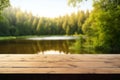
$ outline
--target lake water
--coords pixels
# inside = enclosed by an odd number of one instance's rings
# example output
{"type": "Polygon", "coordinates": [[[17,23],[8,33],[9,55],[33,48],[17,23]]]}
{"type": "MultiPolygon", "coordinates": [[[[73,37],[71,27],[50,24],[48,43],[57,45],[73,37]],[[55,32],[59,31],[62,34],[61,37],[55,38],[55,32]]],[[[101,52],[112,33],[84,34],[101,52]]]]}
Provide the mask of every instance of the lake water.
{"type": "Polygon", "coordinates": [[[73,51],[69,50],[69,48],[72,44],[78,37],[68,36],[52,36],[50,37],[36,37],[21,39],[5,40],[1,40],[0,43],[0,54],[70,54],[74,53],[73,51]]]}

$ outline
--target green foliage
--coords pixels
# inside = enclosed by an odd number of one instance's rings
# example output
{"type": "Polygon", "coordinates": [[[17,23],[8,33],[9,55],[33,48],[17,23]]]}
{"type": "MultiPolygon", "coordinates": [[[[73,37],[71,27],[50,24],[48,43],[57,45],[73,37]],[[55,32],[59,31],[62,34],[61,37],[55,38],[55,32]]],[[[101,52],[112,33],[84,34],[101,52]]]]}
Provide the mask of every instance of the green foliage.
{"type": "Polygon", "coordinates": [[[80,39],[77,39],[75,43],[70,47],[70,49],[76,51],[80,53],[83,53],[84,51],[84,46],[85,40],[81,34],[79,38],[80,39]]]}
{"type": "Polygon", "coordinates": [[[2,21],[0,18],[0,36],[2,36],[7,35],[8,37],[9,33],[9,21],[5,18],[3,17],[2,21]]]}
{"type": "Polygon", "coordinates": [[[88,17],[84,17],[87,16],[83,11],[79,11],[77,14],[73,13],[70,15],[66,15],[61,17],[55,18],[49,18],[33,16],[32,13],[22,12],[24,11],[22,11],[18,8],[9,7],[9,8],[4,9],[2,13],[2,17],[5,18],[1,20],[0,23],[1,27],[0,25],[0,35],[6,36],[10,35],[8,36],[16,36],[33,35],[67,35],[82,34],[82,26],[87,18],[88,17]]]}
{"type": "Polygon", "coordinates": [[[93,13],[95,14],[95,20],[97,20],[92,23],[93,29],[94,32],[96,28],[96,31],[97,35],[93,37],[96,37],[97,39],[93,41],[98,43],[95,44],[95,48],[97,51],[101,51],[107,53],[119,53],[120,51],[120,43],[119,45],[120,41],[119,43],[120,39],[119,35],[120,29],[120,24],[118,20],[120,20],[120,10],[119,8],[120,4],[117,3],[119,2],[116,3],[117,0],[112,1],[108,0],[105,1],[101,0],[97,2],[94,5],[95,9],[93,10],[97,13],[93,13]],[[102,3],[104,2],[105,4],[102,3]],[[94,23],[96,24],[93,24],[94,23]]]}
{"type": "Polygon", "coordinates": [[[79,3],[83,1],[84,0],[68,0],[68,5],[72,5],[74,7],[79,3]]]}
{"type": "Polygon", "coordinates": [[[7,40],[16,39],[16,37],[8,36],[10,37],[0,37],[0,40],[7,40]]]}
{"type": "Polygon", "coordinates": [[[10,6],[10,4],[9,0],[0,0],[0,11],[4,9],[6,7],[10,6]]]}
{"type": "MultiPolygon", "coordinates": [[[[87,37],[86,39],[85,46],[89,46],[89,44],[93,47],[95,51],[105,53],[119,53],[120,51],[120,33],[119,35],[120,29],[120,21],[119,23],[120,17],[120,1],[118,0],[94,0],[94,8],[89,17],[85,22],[82,27],[83,34],[87,37]]],[[[75,2],[73,4],[77,2],[77,0],[75,0],[75,2]]]]}

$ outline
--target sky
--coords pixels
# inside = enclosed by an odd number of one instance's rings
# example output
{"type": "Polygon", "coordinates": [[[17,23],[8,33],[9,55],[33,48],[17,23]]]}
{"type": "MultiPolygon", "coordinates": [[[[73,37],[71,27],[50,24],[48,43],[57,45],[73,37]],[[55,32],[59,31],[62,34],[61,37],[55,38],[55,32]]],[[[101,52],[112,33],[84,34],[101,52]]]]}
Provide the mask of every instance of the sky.
{"type": "Polygon", "coordinates": [[[14,7],[18,7],[23,11],[32,12],[33,15],[37,15],[41,17],[48,17],[52,18],[65,15],[67,14],[71,14],[73,12],[77,12],[79,10],[84,10],[84,11],[88,10],[92,10],[92,0],[88,0],[87,2],[82,2],[80,8],[77,7],[75,8],[67,5],[67,0],[10,0],[11,5],[14,7]]]}

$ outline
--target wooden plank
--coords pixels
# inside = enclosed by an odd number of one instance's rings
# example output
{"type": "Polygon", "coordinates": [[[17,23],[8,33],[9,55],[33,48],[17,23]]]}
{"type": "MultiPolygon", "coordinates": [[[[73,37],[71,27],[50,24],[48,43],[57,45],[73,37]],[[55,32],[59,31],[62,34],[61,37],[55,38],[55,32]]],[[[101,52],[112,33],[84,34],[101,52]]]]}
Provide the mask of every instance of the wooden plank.
{"type": "Polygon", "coordinates": [[[113,58],[119,58],[120,60],[120,54],[114,54],[110,55],[102,54],[95,54],[91,55],[87,54],[86,55],[84,54],[76,55],[78,54],[72,55],[64,55],[66,54],[60,55],[38,55],[34,54],[36,55],[32,54],[27,54],[29,55],[25,54],[27,55],[22,54],[24,55],[20,54],[22,55],[18,54],[14,55],[16,54],[11,55],[13,54],[1,54],[0,56],[0,60],[2,58],[14,58],[12,57],[17,58],[15,57],[20,58],[41,58],[50,57],[54,57],[59,58],[57,57],[68,58],[66,57],[71,58],[69,57],[74,58],[108,58],[106,59],[113,58]],[[94,56],[93,57],[93,55],[94,55],[94,56]]]}
{"type": "Polygon", "coordinates": [[[101,62],[106,61],[107,62],[111,61],[116,62],[120,61],[120,59],[114,58],[110,59],[102,58],[104,59],[98,58],[94,59],[96,58],[79,58],[81,59],[73,58],[63,58],[61,57],[57,58],[51,57],[47,57],[49,58],[10,58],[12,59],[8,58],[4,58],[0,59],[0,62],[9,62],[14,61],[12,62],[18,61],[22,61],[35,62],[44,62],[49,61],[53,62],[51,61],[60,62],[70,61],[73,62],[101,62]]]}
{"type": "Polygon", "coordinates": [[[100,62],[0,62],[0,68],[17,68],[15,67],[22,68],[47,68],[45,67],[50,68],[48,67],[53,68],[70,68],[70,67],[74,68],[78,67],[83,68],[81,67],[89,68],[93,67],[94,68],[102,68],[106,67],[111,68],[115,68],[120,67],[116,65],[116,66],[112,64],[108,63],[100,62]]]}
{"type": "Polygon", "coordinates": [[[120,59],[120,55],[118,54],[80,54],[82,55],[77,54],[69,55],[71,54],[65,55],[47,55],[25,54],[20,55],[20,54],[15,55],[11,54],[3,54],[1,55],[0,56],[0,73],[120,73],[120,62],[119,64],[120,59]]]}
{"type": "Polygon", "coordinates": [[[102,73],[107,74],[105,73],[109,74],[108,73],[110,74],[117,73],[119,74],[120,73],[120,69],[118,68],[97,68],[99,69],[91,68],[7,68],[3,69],[5,68],[0,68],[0,73],[30,73],[28,74],[33,73],[63,73],[61,74],[66,73],[70,73],[68,74],[77,73],[83,73],[81,74],[86,73],[102,73]]]}
{"type": "Polygon", "coordinates": [[[48,56],[44,55],[40,55],[34,56],[36,55],[31,56],[33,55],[29,56],[30,55],[26,56],[17,55],[11,56],[1,56],[0,54],[0,62],[3,61],[111,61],[109,60],[115,61],[119,61],[120,60],[120,56],[111,56],[107,57],[109,56],[105,57],[107,56],[102,56],[102,55],[100,56],[96,55],[92,56],[80,55],[82,56],[78,55],[73,55],[75,56],[67,55],[58,55],[60,56],[56,55],[46,55],[48,56]]]}

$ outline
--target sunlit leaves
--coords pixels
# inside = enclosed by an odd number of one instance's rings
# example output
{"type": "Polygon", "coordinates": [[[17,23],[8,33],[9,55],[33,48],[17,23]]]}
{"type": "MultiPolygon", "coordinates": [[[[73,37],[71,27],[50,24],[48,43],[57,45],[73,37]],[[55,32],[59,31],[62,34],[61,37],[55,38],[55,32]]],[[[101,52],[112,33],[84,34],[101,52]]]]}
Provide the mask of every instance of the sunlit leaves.
{"type": "MultiPolygon", "coordinates": [[[[83,26],[82,25],[82,29],[85,35],[87,35],[86,41],[92,41],[92,44],[96,51],[100,51],[104,53],[106,52],[107,53],[119,53],[120,51],[120,33],[119,35],[120,29],[120,21],[119,23],[120,17],[120,1],[118,0],[93,0],[94,2],[94,8],[89,17],[85,22],[83,26]]],[[[78,0],[69,0],[69,4],[73,4],[71,5],[76,6],[76,2],[77,4],[79,3],[78,0]]],[[[80,23],[79,24],[80,26],[80,23]]]]}
{"type": "Polygon", "coordinates": [[[0,11],[4,8],[10,6],[10,4],[9,0],[0,0],[0,11]]]}
{"type": "Polygon", "coordinates": [[[120,11],[119,7],[118,9],[119,4],[118,3],[116,7],[116,0],[98,0],[100,1],[96,1],[94,6],[94,10],[92,14],[95,14],[93,15],[89,18],[94,18],[91,20],[93,20],[91,25],[92,27],[92,29],[95,33],[95,29],[97,30],[96,32],[98,35],[96,37],[97,39],[93,41],[97,44],[95,46],[96,50],[104,52],[111,53],[116,52],[116,53],[120,51],[119,48],[120,48],[120,44],[119,44],[120,39],[119,34],[120,28],[119,24],[120,25],[118,20],[120,19],[119,17],[120,15],[119,11],[120,11]]]}
{"type": "Polygon", "coordinates": [[[83,1],[84,0],[68,0],[68,4],[69,6],[72,5],[73,7],[78,6],[76,5],[83,1]]]}

